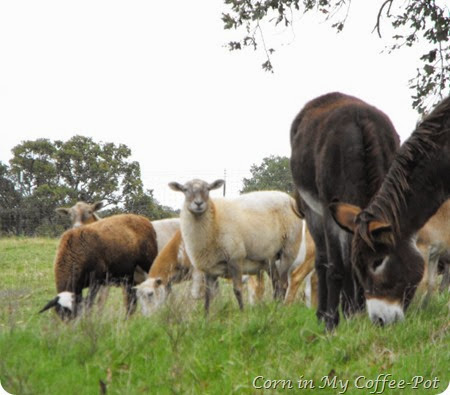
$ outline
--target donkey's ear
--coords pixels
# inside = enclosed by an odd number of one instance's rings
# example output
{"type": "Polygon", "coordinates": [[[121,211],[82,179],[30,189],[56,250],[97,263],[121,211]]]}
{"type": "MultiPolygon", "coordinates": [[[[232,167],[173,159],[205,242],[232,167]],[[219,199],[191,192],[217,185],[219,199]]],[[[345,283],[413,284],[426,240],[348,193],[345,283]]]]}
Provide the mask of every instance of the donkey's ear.
{"type": "Polygon", "coordinates": [[[177,182],[171,182],[168,184],[171,189],[175,191],[183,192],[183,194],[186,190],[186,188],[181,184],[177,182]]]}
{"type": "Polygon", "coordinates": [[[219,188],[226,182],[222,179],[219,179],[212,182],[212,183],[208,185],[208,189],[210,190],[214,190],[219,188]]]}
{"type": "Polygon", "coordinates": [[[343,229],[348,232],[353,233],[355,229],[356,225],[356,219],[357,215],[361,212],[361,208],[350,204],[342,203],[332,203],[328,206],[336,223],[343,229]]]}

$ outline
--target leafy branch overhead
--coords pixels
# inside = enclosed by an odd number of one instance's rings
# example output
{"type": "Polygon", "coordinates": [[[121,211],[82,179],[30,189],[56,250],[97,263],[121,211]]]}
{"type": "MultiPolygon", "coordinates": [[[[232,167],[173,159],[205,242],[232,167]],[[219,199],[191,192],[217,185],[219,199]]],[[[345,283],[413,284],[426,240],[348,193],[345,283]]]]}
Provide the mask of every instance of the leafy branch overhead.
{"type": "MultiPolygon", "coordinates": [[[[374,30],[382,37],[383,21],[388,21],[397,33],[392,36],[396,44],[388,46],[389,51],[397,50],[405,46],[410,47],[420,42],[426,44],[428,50],[420,56],[416,75],[409,79],[409,86],[412,91],[412,107],[420,113],[424,113],[439,101],[450,93],[450,10],[445,1],[429,0],[410,0],[405,3],[399,0],[386,0],[380,6],[373,20],[374,30]]],[[[331,26],[338,32],[343,30],[350,10],[351,0],[263,0],[259,1],[245,0],[224,0],[229,10],[221,15],[225,29],[244,29],[245,33],[239,40],[229,42],[227,46],[229,50],[240,50],[247,47],[257,50],[261,44],[266,59],[262,64],[262,68],[273,73],[273,66],[271,56],[275,50],[267,46],[261,26],[263,22],[275,26],[279,25],[290,26],[294,21],[294,15],[316,12],[331,22],[331,26]]]]}

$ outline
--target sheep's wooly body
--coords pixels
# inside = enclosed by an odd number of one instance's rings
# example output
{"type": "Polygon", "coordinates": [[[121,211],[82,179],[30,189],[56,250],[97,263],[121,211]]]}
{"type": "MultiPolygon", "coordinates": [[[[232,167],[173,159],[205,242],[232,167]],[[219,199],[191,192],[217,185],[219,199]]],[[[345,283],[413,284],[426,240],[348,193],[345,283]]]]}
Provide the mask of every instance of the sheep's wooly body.
{"type": "Polygon", "coordinates": [[[301,222],[294,211],[295,203],[291,197],[283,192],[271,191],[249,192],[233,199],[218,198],[210,199],[207,211],[198,217],[194,215],[184,207],[181,212],[181,229],[187,252],[193,263],[199,270],[216,275],[227,275],[227,267],[225,263],[235,260],[241,260],[241,269],[244,274],[256,274],[261,268],[261,262],[266,264],[280,254],[286,261],[281,271],[286,271],[293,262],[298,252],[298,242],[301,229],[301,222]]]}
{"type": "Polygon", "coordinates": [[[68,291],[74,293],[78,303],[81,299],[82,289],[93,284],[103,284],[107,282],[132,284],[135,269],[138,265],[147,273],[157,253],[156,238],[155,232],[149,220],[141,216],[130,214],[124,214],[109,217],[97,222],[78,228],[68,230],[62,235],[56,256],[54,268],[57,293],[68,291]]]}
{"type": "Polygon", "coordinates": [[[151,222],[155,230],[157,237],[158,254],[160,253],[168,242],[170,241],[175,234],[180,228],[180,222],[179,218],[166,218],[168,219],[155,220],[151,222]]]}

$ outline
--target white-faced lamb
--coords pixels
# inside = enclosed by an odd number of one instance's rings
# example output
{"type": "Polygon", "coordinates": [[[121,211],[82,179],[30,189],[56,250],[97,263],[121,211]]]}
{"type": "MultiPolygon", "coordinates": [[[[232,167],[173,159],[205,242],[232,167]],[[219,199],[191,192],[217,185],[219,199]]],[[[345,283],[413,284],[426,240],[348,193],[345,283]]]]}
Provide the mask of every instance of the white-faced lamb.
{"type": "Polygon", "coordinates": [[[87,287],[91,288],[88,298],[88,305],[90,305],[100,285],[106,284],[123,285],[127,314],[133,313],[136,306],[136,297],[133,278],[135,270],[139,266],[147,272],[157,254],[156,234],[150,221],[144,217],[131,214],[123,214],[106,218],[91,224],[68,230],[62,235],[56,255],[54,267],[57,296],[46,305],[40,312],[47,310],[54,307],[61,318],[74,318],[79,312],[82,301],[82,290],[87,287]]]}
{"type": "Polygon", "coordinates": [[[194,269],[186,252],[180,229],[178,230],[172,238],[158,254],[148,274],[148,278],[136,287],[137,295],[141,305],[143,314],[147,315],[156,310],[166,301],[167,297],[171,290],[171,285],[193,278],[192,296],[198,299],[203,281],[203,274],[194,269]],[[196,275],[192,274],[195,270],[196,275]]]}
{"type": "Polygon", "coordinates": [[[184,193],[185,197],[180,216],[181,233],[189,257],[196,268],[204,272],[206,276],[205,311],[208,312],[214,280],[219,276],[232,278],[234,292],[241,310],[243,309],[242,292],[242,274],[258,274],[263,270],[268,270],[268,265],[279,257],[280,263],[277,267],[285,293],[289,269],[297,256],[302,226],[294,199],[285,193],[277,191],[264,191],[247,193],[235,198],[210,198],[209,191],[220,188],[224,184],[224,180],[217,180],[210,184],[204,181],[196,179],[183,184],[173,182],[168,185],[174,190],[184,193]]]}

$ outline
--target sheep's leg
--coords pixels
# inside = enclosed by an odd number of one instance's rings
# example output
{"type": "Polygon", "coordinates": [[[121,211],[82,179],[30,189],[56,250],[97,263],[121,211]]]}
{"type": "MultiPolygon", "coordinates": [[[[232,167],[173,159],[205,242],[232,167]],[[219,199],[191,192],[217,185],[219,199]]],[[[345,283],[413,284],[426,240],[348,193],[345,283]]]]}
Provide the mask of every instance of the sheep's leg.
{"type": "Polygon", "coordinates": [[[209,275],[210,274],[205,274],[205,315],[208,316],[209,312],[210,302],[212,299],[214,291],[214,288],[216,288],[217,277],[209,275]]]}
{"type": "Polygon", "coordinates": [[[311,291],[311,306],[313,307],[317,307],[318,305],[318,277],[316,272],[314,271],[313,271],[310,277],[311,291]]]}
{"type": "Polygon", "coordinates": [[[231,276],[233,283],[233,290],[238,303],[239,307],[241,311],[243,310],[243,306],[242,289],[243,291],[242,276],[241,266],[237,263],[229,262],[229,272],[231,276]]]}
{"type": "Polygon", "coordinates": [[[194,299],[200,299],[203,295],[205,291],[204,288],[205,281],[206,281],[204,273],[194,267],[192,271],[192,279],[191,294],[194,299]]]}
{"type": "Polygon", "coordinates": [[[432,293],[433,293],[436,281],[440,252],[438,248],[433,247],[432,245],[429,249],[428,258],[428,271],[427,286],[427,290],[422,306],[425,307],[427,306],[431,298],[432,293]]]}
{"type": "Polygon", "coordinates": [[[93,281],[90,285],[88,295],[86,299],[86,308],[89,309],[91,308],[95,300],[95,298],[101,287],[101,285],[97,282],[93,281]]]}
{"type": "Polygon", "coordinates": [[[281,282],[281,278],[279,274],[278,270],[276,266],[276,260],[274,259],[270,261],[269,268],[269,272],[272,283],[273,291],[273,299],[276,300],[280,300],[282,299],[281,295],[282,293],[281,282]]]}
{"type": "Polygon", "coordinates": [[[249,277],[248,282],[248,288],[249,304],[255,304],[255,301],[261,301],[264,294],[264,275],[263,271],[259,271],[257,275],[251,276],[249,277]]]}
{"type": "Polygon", "coordinates": [[[448,289],[450,284],[450,264],[446,263],[444,265],[444,271],[442,279],[439,290],[441,293],[448,289]]]}
{"type": "Polygon", "coordinates": [[[109,286],[105,285],[101,285],[99,290],[98,303],[97,302],[98,308],[99,310],[103,310],[104,307],[106,303],[106,301],[109,295],[109,290],[110,290],[109,286]]]}
{"type": "Polygon", "coordinates": [[[127,314],[127,318],[135,312],[137,303],[137,299],[136,290],[134,289],[132,281],[127,281],[122,287],[127,314]]]}
{"type": "Polygon", "coordinates": [[[301,264],[294,269],[290,274],[288,278],[288,288],[286,294],[285,300],[285,304],[289,304],[293,302],[299,287],[303,282],[307,275],[313,271],[314,267],[314,256],[312,259],[306,260],[301,264]]]}

